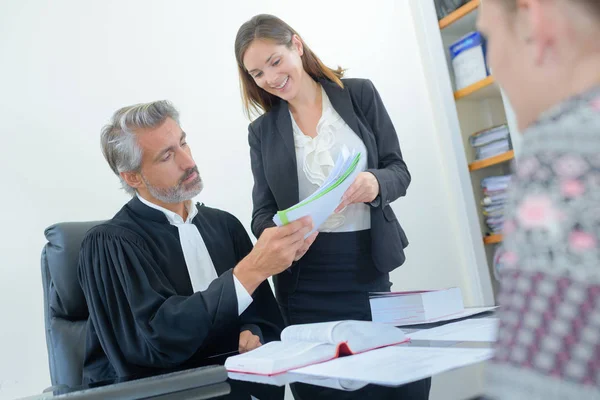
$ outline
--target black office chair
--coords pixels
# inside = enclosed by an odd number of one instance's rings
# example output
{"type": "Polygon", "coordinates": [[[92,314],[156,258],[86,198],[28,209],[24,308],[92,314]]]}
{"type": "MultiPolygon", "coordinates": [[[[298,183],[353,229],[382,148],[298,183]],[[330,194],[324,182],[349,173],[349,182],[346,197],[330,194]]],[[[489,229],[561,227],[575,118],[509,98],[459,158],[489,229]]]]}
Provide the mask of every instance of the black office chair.
{"type": "Polygon", "coordinates": [[[85,335],[85,328],[88,317],[88,311],[84,295],[78,280],[78,259],[81,243],[86,232],[103,221],[91,222],[68,222],[55,224],[45,229],[45,236],[49,242],[43,248],[41,259],[42,280],[44,295],[44,309],[47,347],[50,373],[52,385],[58,387],[65,385],[72,387],[81,385],[84,357],[85,335]]]}

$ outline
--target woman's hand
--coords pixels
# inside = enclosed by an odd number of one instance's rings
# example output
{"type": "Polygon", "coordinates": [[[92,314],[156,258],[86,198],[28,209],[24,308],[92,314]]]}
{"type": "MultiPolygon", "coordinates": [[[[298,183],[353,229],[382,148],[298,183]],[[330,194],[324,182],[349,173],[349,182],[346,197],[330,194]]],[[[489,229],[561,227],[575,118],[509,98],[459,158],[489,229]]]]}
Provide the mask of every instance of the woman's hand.
{"type": "Polygon", "coordinates": [[[359,203],[369,203],[375,200],[379,193],[379,184],[375,176],[369,172],[360,172],[352,184],[346,191],[343,196],[340,204],[335,211],[337,213],[341,211],[350,204],[359,203]]]}

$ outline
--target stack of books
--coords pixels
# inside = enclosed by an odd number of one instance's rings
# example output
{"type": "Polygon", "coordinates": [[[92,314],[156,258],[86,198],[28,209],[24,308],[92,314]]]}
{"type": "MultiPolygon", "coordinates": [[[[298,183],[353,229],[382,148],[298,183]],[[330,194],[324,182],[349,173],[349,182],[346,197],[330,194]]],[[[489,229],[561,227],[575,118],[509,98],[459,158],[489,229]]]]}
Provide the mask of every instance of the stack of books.
{"type": "Polygon", "coordinates": [[[477,161],[493,157],[512,150],[512,143],[511,143],[509,130],[507,125],[501,125],[474,134],[468,139],[475,152],[474,160],[477,161]]]}
{"type": "Polygon", "coordinates": [[[483,193],[482,206],[484,218],[490,234],[498,234],[502,232],[502,230],[504,219],[504,207],[507,200],[507,192],[511,179],[511,175],[503,175],[501,176],[492,176],[484,178],[481,183],[483,193]]]}
{"type": "Polygon", "coordinates": [[[491,311],[494,307],[465,308],[461,291],[458,287],[446,288],[448,289],[392,292],[369,292],[369,299],[373,322],[398,326],[408,326],[428,324],[459,319],[485,312],[491,311]]]}
{"type": "Polygon", "coordinates": [[[398,326],[420,324],[431,322],[441,318],[447,317],[458,314],[464,311],[464,307],[460,288],[455,287],[441,290],[409,291],[410,292],[372,292],[369,296],[373,321],[378,323],[391,324],[398,326]]]}

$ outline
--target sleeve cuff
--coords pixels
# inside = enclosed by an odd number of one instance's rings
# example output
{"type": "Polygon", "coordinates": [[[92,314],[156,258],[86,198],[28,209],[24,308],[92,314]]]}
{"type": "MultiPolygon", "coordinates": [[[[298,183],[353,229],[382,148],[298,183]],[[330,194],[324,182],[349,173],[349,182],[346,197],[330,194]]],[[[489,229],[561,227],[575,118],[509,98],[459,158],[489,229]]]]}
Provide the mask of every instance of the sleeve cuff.
{"type": "Polygon", "coordinates": [[[372,202],[368,203],[367,204],[374,208],[378,208],[381,204],[381,197],[379,194],[372,202]]]}
{"type": "Polygon", "coordinates": [[[374,208],[378,208],[382,206],[382,191],[383,193],[382,183],[377,173],[377,169],[369,169],[365,171],[370,173],[375,177],[378,182],[379,188],[379,192],[375,199],[373,201],[366,203],[368,205],[374,208]]]}
{"type": "Polygon", "coordinates": [[[254,324],[245,324],[247,325],[243,325],[240,329],[240,333],[246,330],[248,330],[254,335],[258,336],[261,344],[264,344],[265,342],[262,332],[262,331],[258,325],[254,324]]]}
{"type": "Polygon", "coordinates": [[[237,298],[238,308],[238,315],[241,315],[250,305],[253,301],[253,299],[238,279],[234,274],[232,274],[237,298]]]}

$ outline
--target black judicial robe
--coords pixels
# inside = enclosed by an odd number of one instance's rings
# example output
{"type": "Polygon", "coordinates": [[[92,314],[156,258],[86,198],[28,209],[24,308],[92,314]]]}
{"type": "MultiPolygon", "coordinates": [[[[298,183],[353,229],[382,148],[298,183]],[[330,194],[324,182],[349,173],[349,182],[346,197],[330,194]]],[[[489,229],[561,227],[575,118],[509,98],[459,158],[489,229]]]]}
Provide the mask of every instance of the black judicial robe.
{"type": "Polygon", "coordinates": [[[136,196],[110,220],[91,229],[83,240],[79,261],[79,279],[84,292],[90,314],[87,325],[83,382],[162,373],[170,370],[215,363],[206,357],[237,350],[240,332],[247,329],[260,336],[262,343],[278,339],[284,323],[268,282],[263,282],[253,295],[253,303],[239,316],[232,271],[236,264],[252,250],[252,243],[240,222],[232,214],[198,204],[198,214],[192,221],[200,231],[219,277],[213,281],[205,291],[194,294],[179,239],[178,229],[170,224],[163,213],[145,205],[136,196]]]}

